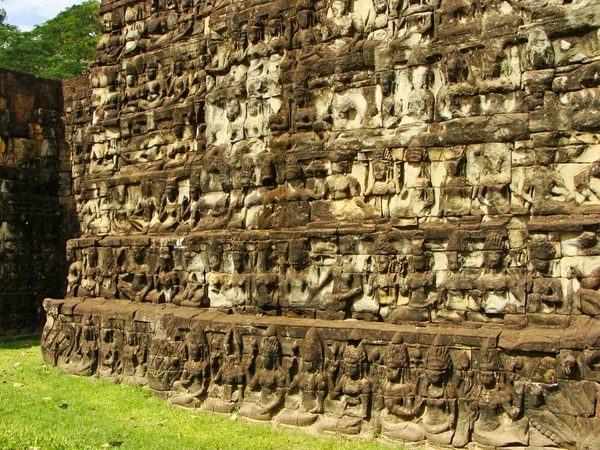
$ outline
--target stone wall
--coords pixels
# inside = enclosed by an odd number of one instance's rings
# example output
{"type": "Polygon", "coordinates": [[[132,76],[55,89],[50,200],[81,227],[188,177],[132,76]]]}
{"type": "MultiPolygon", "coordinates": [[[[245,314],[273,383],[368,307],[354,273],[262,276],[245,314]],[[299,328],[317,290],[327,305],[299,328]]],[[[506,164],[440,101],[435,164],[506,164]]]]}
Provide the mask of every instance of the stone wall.
{"type": "Polygon", "coordinates": [[[89,96],[82,84],[72,104],[73,190],[81,237],[69,241],[68,300],[47,301],[48,320],[43,342],[48,360],[80,374],[136,379],[175,402],[193,406],[240,402],[246,418],[352,434],[381,432],[386,438],[463,446],[472,441],[481,445],[596,448],[598,369],[597,317],[600,312],[600,193],[598,37],[600,6],[596,1],[507,2],[350,0],[201,3],[193,0],[103,1],[101,11],[102,34],[91,70],[89,96]],[[320,330],[325,353],[302,355],[303,338],[312,327],[320,330]],[[174,316],[192,321],[178,329],[168,326],[174,316]],[[478,335],[473,341],[456,340],[462,333],[478,335]],[[218,357],[225,335],[228,349],[218,357]]]}
{"type": "MultiPolygon", "coordinates": [[[[64,246],[67,239],[59,239],[62,222],[58,197],[58,174],[61,157],[65,150],[61,118],[62,110],[62,92],[60,83],[0,69],[0,277],[0,335],[25,334],[40,331],[43,321],[42,301],[45,297],[62,295],[64,288],[62,278],[66,272],[64,246]]],[[[69,159],[62,158],[63,163],[70,165],[69,159]]]]}

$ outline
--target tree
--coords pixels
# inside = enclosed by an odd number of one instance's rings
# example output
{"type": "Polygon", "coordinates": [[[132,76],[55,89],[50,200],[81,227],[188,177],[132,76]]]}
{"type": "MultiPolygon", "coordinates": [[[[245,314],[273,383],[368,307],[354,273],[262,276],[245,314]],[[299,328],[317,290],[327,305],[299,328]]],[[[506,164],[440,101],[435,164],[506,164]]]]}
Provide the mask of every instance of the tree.
{"type": "Polygon", "coordinates": [[[83,3],[66,9],[53,18],[27,32],[22,32],[16,27],[6,23],[6,12],[0,8],[0,67],[30,74],[45,78],[58,79],[64,79],[76,77],[87,72],[87,63],[95,58],[96,44],[100,34],[99,21],[99,2],[95,0],[88,0],[83,3]]]}

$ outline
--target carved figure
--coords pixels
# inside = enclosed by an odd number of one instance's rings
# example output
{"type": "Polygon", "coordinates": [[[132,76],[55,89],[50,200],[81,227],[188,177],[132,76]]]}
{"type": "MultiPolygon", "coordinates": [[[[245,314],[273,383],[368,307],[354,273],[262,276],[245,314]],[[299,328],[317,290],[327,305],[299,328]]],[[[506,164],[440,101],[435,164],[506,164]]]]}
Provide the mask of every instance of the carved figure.
{"type": "Polygon", "coordinates": [[[253,391],[259,389],[258,395],[246,395],[245,400],[240,409],[238,414],[242,417],[260,421],[271,420],[283,405],[287,391],[286,382],[286,375],[281,366],[282,351],[276,328],[271,325],[266,331],[261,341],[259,352],[260,360],[258,363],[256,372],[252,378],[248,382],[247,390],[253,391]]]}

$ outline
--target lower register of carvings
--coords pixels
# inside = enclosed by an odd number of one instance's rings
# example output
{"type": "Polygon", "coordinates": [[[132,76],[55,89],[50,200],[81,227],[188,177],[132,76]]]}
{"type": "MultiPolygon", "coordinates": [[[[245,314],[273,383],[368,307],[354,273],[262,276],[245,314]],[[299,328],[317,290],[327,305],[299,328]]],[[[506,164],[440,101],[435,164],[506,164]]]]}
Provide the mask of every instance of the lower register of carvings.
{"type": "Polygon", "coordinates": [[[45,301],[48,319],[42,338],[45,360],[80,375],[94,375],[146,385],[173,405],[224,414],[232,414],[249,421],[270,422],[281,427],[298,427],[316,431],[366,437],[377,433],[391,441],[422,442],[463,447],[472,442],[488,447],[512,447],[597,449],[600,441],[600,420],[597,416],[600,346],[599,320],[572,315],[561,327],[538,324],[524,328],[514,325],[478,327],[431,325],[420,327],[355,321],[331,321],[231,314],[231,311],[147,304],[116,300],[75,298],[45,301]]]}

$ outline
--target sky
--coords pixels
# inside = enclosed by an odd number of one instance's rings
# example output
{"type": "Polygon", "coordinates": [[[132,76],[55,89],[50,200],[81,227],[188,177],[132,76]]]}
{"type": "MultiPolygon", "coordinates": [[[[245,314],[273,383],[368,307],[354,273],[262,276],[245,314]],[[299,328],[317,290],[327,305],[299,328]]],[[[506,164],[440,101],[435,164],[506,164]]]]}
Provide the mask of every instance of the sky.
{"type": "Polygon", "coordinates": [[[13,25],[17,25],[22,31],[30,30],[34,25],[43,23],[49,19],[54,17],[63,10],[73,5],[83,3],[85,0],[1,0],[0,7],[6,10],[7,14],[7,18],[6,22],[13,25]]]}

